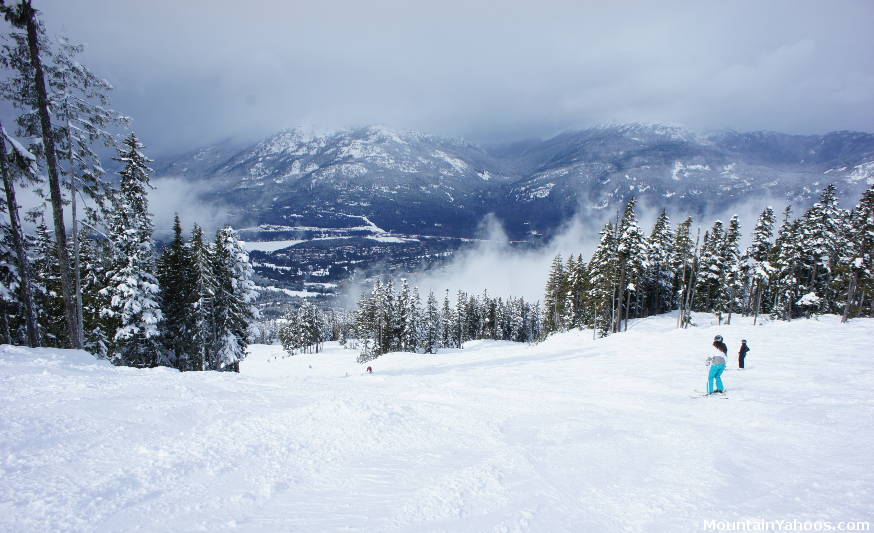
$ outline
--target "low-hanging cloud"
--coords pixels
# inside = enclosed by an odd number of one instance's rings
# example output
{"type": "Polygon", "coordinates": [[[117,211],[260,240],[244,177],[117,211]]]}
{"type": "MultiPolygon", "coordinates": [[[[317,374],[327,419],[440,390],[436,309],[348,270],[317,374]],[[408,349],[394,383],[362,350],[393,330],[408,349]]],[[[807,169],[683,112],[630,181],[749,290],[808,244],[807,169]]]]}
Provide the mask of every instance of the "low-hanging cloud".
{"type": "MultiPolygon", "coordinates": [[[[453,301],[457,289],[472,294],[481,294],[485,289],[494,297],[522,297],[532,302],[542,300],[545,286],[553,258],[560,254],[565,262],[570,255],[589,261],[600,239],[600,231],[607,222],[615,223],[623,208],[617,204],[612,210],[581,208],[549,242],[535,249],[513,247],[498,219],[490,215],[485,218],[480,226],[479,239],[471,246],[459,250],[448,264],[438,269],[407,275],[411,284],[418,286],[424,298],[430,290],[440,297],[447,288],[453,301]]],[[[752,231],[759,216],[766,207],[771,207],[775,214],[774,238],[780,226],[783,209],[789,204],[785,199],[764,197],[739,204],[713,208],[701,215],[680,211],[667,211],[673,229],[688,217],[692,217],[692,238],[703,235],[719,219],[725,226],[733,216],[737,215],[741,226],[740,248],[743,253],[752,240],[752,231]]],[[[640,201],[635,210],[639,224],[645,236],[649,236],[657,218],[664,207],[640,201]]],[[[810,205],[792,205],[794,217],[801,216],[810,205]]]]}
{"type": "MultiPolygon", "coordinates": [[[[167,177],[151,180],[152,188],[148,190],[149,207],[154,227],[154,237],[159,240],[164,240],[172,236],[174,215],[179,214],[185,232],[189,233],[194,224],[201,226],[208,235],[215,232],[221,226],[227,224],[235,225],[239,221],[226,206],[204,199],[205,194],[209,189],[209,184],[202,182],[195,182],[175,177],[167,177]]],[[[34,188],[18,188],[17,193],[17,200],[21,208],[23,226],[28,233],[33,233],[34,225],[25,215],[28,211],[35,210],[43,212],[46,224],[51,228],[53,223],[48,200],[34,188]]],[[[65,194],[64,223],[70,233],[72,226],[72,215],[69,194],[65,194]]],[[[94,202],[80,194],[79,199],[79,216],[81,221],[86,207],[94,207],[94,202]]]]}
{"type": "Polygon", "coordinates": [[[554,256],[559,253],[565,258],[570,254],[582,254],[585,260],[597,244],[598,232],[583,216],[576,216],[544,246],[533,249],[513,247],[499,220],[492,215],[487,215],[480,225],[479,238],[473,245],[459,250],[448,264],[438,269],[411,275],[410,283],[418,286],[424,297],[430,290],[441,296],[446,289],[454,300],[455,290],[462,290],[470,294],[480,294],[486,289],[490,295],[497,297],[522,297],[532,302],[542,299],[545,280],[554,256]]]}
{"type": "Polygon", "coordinates": [[[179,215],[183,227],[188,233],[195,223],[203,228],[208,236],[221,226],[227,224],[234,224],[235,220],[227,207],[204,199],[204,193],[208,192],[209,186],[208,182],[195,182],[175,177],[164,177],[152,181],[153,188],[149,192],[149,206],[153,217],[156,239],[166,239],[172,235],[173,222],[175,215],[179,215]]]}

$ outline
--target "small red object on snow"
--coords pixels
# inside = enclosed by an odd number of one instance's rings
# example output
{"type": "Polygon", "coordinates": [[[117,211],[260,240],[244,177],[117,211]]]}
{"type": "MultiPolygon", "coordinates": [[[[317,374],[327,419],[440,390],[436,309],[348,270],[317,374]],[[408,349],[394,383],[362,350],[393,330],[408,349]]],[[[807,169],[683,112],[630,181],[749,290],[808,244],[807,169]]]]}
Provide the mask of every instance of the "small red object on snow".
{"type": "Polygon", "coordinates": [[[372,367],[370,366],[368,366],[366,370],[368,374],[369,373],[372,373],[372,367]]]}

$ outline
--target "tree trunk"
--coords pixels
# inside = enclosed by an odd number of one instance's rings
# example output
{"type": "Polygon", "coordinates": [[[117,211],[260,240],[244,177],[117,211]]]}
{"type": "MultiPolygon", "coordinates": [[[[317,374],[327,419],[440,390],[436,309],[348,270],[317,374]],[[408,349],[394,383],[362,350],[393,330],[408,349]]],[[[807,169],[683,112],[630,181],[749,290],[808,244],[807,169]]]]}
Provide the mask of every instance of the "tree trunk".
{"type": "Polygon", "coordinates": [[[848,321],[850,310],[855,294],[858,276],[858,272],[854,271],[849,283],[846,302],[844,308],[843,314],[841,320],[842,323],[846,323],[848,321]]]}
{"type": "Polygon", "coordinates": [[[757,317],[760,312],[762,295],[761,278],[756,280],[755,292],[754,315],[754,320],[753,325],[757,325],[757,317]]]}
{"type": "MultiPolygon", "coordinates": [[[[71,203],[72,230],[73,250],[74,293],[76,314],[76,334],[80,347],[84,345],[84,327],[81,282],[80,253],[80,246],[78,230],[77,205],[76,169],[74,163],[73,145],[72,126],[68,117],[66,125],[66,130],[68,146],[68,156],[70,179],[71,203]]],[[[69,118],[70,112],[68,108],[66,112],[69,118]]]]}
{"type": "Polygon", "coordinates": [[[624,295],[625,285],[626,268],[624,263],[620,271],[620,276],[618,288],[618,293],[616,307],[615,321],[612,328],[614,333],[617,333],[621,331],[622,320],[623,314],[622,303],[624,295]]]}
{"type": "Polygon", "coordinates": [[[679,314],[678,312],[677,326],[678,330],[682,324],[682,318],[684,314],[685,310],[685,302],[687,290],[686,283],[686,269],[685,258],[684,260],[683,267],[681,277],[680,290],[678,306],[679,314]]]}
{"type": "MultiPolygon", "coordinates": [[[[24,307],[26,330],[29,347],[37,347],[39,343],[38,327],[33,304],[32,288],[30,278],[30,271],[20,221],[13,180],[6,156],[5,139],[0,134],[0,173],[2,173],[8,211],[19,270],[21,298],[24,307]]],[[[2,124],[0,124],[0,131],[2,131],[2,124]]]]}
{"type": "Polygon", "coordinates": [[[73,243],[73,263],[75,299],[76,321],[77,330],[76,333],[78,342],[80,347],[84,347],[84,334],[83,309],[81,283],[80,250],[80,245],[78,233],[77,212],[76,188],[71,179],[71,188],[72,202],[71,207],[73,243]]]}
{"type": "Polygon", "coordinates": [[[624,331],[627,331],[629,318],[629,313],[631,298],[631,291],[627,289],[626,294],[627,294],[626,298],[625,313],[624,311],[625,316],[624,325],[624,331]]]}
{"type": "Polygon", "coordinates": [[[730,325],[734,306],[733,304],[734,300],[734,289],[731,289],[730,294],[729,300],[728,315],[726,325],[730,325]]]}
{"type": "Polygon", "coordinates": [[[36,89],[37,103],[48,173],[50,196],[52,207],[56,245],[60,269],[60,278],[68,336],[68,345],[72,348],[81,348],[77,333],[76,310],[72,295],[72,285],[70,277],[70,263],[63,217],[63,204],[54,142],[49,111],[48,99],[38,44],[37,27],[35,17],[35,11],[28,2],[22,4],[26,27],[30,58],[34,74],[34,84],[36,89]]]}
{"type": "Polygon", "coordinates": [[[685,313],[683,319],[683,328],[688,327],[690,322],[691,308],[695,296],[697,279],[697,264],[695,264],[690,273],[689,284],[689,288],[687,292],[687,299],[685,307],[685,313]]]}

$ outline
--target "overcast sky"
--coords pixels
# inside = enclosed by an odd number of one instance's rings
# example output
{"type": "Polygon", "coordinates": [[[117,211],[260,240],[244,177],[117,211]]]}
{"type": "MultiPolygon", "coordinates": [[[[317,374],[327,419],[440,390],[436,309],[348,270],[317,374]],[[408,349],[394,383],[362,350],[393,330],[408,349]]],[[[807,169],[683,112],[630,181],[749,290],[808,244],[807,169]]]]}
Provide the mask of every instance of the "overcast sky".
{"type": "Polygon", "coordinates": [[[696,1],[684,2],[420,1],[210,1],[34,0],[51,34],[62,33],[86,45],[83,61],[115,85],[114,107],[132,116],[141,139],[156,152],[180,151],[228,137],[259,138],[286,127],[305,125],[325,130],[374,123],[486,141],[549,136],[560,131],[608,122],[664,122],[699,129],[768,129],[796,133],[819,133],[840,129],[874,131],[874,1],[696,1]]]}

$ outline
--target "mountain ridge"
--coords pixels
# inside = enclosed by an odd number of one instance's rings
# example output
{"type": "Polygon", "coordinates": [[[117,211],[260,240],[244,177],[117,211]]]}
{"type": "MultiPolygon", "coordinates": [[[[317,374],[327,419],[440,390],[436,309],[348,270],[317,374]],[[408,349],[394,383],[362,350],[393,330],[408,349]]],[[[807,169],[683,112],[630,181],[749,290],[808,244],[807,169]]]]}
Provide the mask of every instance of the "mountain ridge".
{"type": "Polygon", "coordinates": [[[242,237],[255,242],[289,240],[288,248],[264,245],[253,254],[263,267],[258,271],[274,282],[336,282],[369,265],[385,264],[386,256],[398,261],[389,268],[427,268],[436,257],[444,257],[468,239],[475,238],[482,220],[491,213],[503,226],[511,240],[537,245],[556,233],[581,210],[597,218],[597,212],[611,213],[633,195],[643,205],[698,217],[757,198],[779,199],[805,209],[828,183],[835,183],[843,199],[854,202],[874,180],[874,133],[835,131],[822,135],[794,135],[777,132],[694,132],[680,127],[655,124],[623,124],[563,132],[550,138],[485,147],[463,140],[373,126],[317,134],[298,129],[285,130],[253,144],[226,143],[203,147],[156,165],[156,176],[178,176],[208,183],[206,200],[225,204],[246,227],[242,237]],[[313,279],[312,272],[327,273],[313,279]]]}

